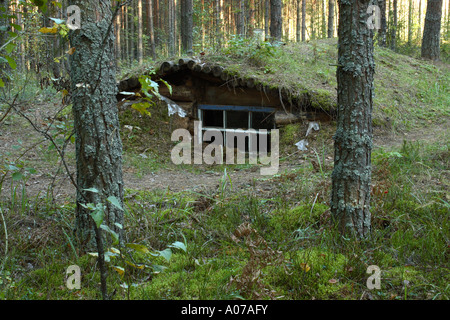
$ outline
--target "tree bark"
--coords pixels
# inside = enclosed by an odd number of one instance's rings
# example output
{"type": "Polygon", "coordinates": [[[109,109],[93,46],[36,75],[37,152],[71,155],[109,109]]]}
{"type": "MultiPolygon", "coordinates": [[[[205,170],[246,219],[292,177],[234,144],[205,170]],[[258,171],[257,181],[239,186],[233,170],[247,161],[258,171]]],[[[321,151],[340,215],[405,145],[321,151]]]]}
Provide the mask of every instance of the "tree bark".
{"type": "Polygon", "coordinates": [[[170,56],[174,56],[175,54],[175,11],[176,13],[175,6],[175,0],[168,0],[168,51],[170,56]]]}
{"type": "Polygon", "coordinates": [[[393,8],[392,15],[393,19],[391,27],[391,32],[390,47],[392,50],[396,50],[396,41],[397,33],[398,19],[398,15],[397,0],[393,0],[393,8]]]}
{"type": "Polygon", "coordinates": [[[192,54],[193,52],[193,0],[181,0],[181,27],[182,49],[186,54],[192,54]]]}
{"type": "Polygon", "coordinates": [[[123,225],[123,211],[106,201],[107,197],[114,196],[122,203],[123,199],[122,152],[116,95],[116,75],[114,49],[113,17],[111,10],[111,0],[71,0],[68,4],[80,6],[82,14],[81,28],[69,32],[70,43],[76,50],[69,58],[74,121],[77,176],[77,200],[75,230],[82,249],[88,249],[93,248],[96,228],[90,215],[91,211],[80,205],[85,203],[102,204],[106,205],[104,223],[122,238],[122,232],[117,224],[123,225]],[[89,188],[96,188],[98,193],[84,191],[89,188]]]}
{"type": "Polygon", "coordinates": [[[378,0],[378,5],[380,9],[380,15],[381,13],[380,22],[380,29],[378,32],[378,42],[380,46],[385,47],[386,47],[386,33],[387,29],[386,16],[386,0],[378,0]]]}
{"type": "Polygon", "coordinates": [[[238,1],[239,7],[237,17],[236,29],[237,35],[242,36],[246,35],[245,34],[245,1],[243,0],[239,0],[239,3],[238,1]]]}
{"type": "Polygon", "coordinates": [[[265,4],[264,9],[265,9],[264,13],[264,17],[265,35],[265,39],[267,40],[269,37],[270,16],[270,2],[269,0],[265,0],[265,4]]]}
{"type": "Polygon", "coordinates": [[[336,0],[329,0],[328,17],[328,21],[327,36],[328,38],[332,38],[334,35],[334,1],[336,0]]]}
{"type": "Polygon", "coordinates": [[[282,35],[282,1],[280,0],[270,0],[271,4],[271,17],[270,30],[270,34],[273,42],[274,41],[281,41],[282,35]]]}
{"type": "Polygon", "coordinates": [[[139,64],[142,64],[143,62],[143,26],[142,7],[142,0],[138,0],[137,6],[138,16],[138,60],[139,64]]]}
{"type": "Polygon", "coordinates": [[[369,235],[371,218],[370,211],[371,156],[372,142],[372,102],[374,90],[373,83],[374,72],[373,47],[373,32],[367,27],[366,22],[369,17],[367,10],[371,0],[339,0],[338,55],[337,80],[338,86],[337,92],[338,100],[337,130],[334,136],[335,145],[334,168],[332,175],[332,186],[331,209],[332,215],[338,222],[341,232],[346,233],[350,231],[360,237],[369,235]]]}
{"type": "Polygon", "coordinates": [[[148,29],[150,40],[151,57],[156,60],[156,54],[155,37],[154,28],[153,9],[153,0],[148,0],[148,29]]]}
{"type": "Polygon", "coordinates": [[[440,60],[440,32],[441,26],[442,4],[442,0],[428,0],[427,9],[425,19],[424,31],[423,36],[422,42],[421,53],[422,58],[433,60],[440,60]]]}
{"type": "Polygon", "coordinates": [[[306,39],[306,0],[302,0],[302,41],[305,41],[306,39]]]}

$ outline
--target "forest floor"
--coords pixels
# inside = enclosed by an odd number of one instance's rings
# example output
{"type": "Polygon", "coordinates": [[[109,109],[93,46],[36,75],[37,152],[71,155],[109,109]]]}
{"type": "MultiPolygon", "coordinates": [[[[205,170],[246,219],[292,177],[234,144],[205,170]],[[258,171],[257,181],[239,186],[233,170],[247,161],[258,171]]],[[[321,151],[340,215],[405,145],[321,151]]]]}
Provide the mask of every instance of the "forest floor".
{"type": "MultiPolygon", "coordinates": [[[[320,129],[307,136],[308,151],[299,151],[294,144],[304,138],[309,123],[292,124],[280,128],[280,165],[278,173],[272,176],[261,176],[258,165],[173,165],[169,153],[175,144],[169,140],[175,124],[164,108],[154,108],[151,117],[143,117],[133,109],[120,112],[124,159],[123,165],[126,215],[124,225],[129,246],[121,249],[130,257],[111,265],[109,288],[117,289],[116,299],[422,299],[449,299],[450,221],[450,126],[450,65],[439,63],[434,64],[376,48],[377,69],[373,117],[374,137],[372,184],[372,232],[369,240],[344,238],[332,227],[329,212],[335,122],[320,123],[320,129]],[[368,265],[378,265],[382,271],[382,290],[367,290],[368,265]],[[181,240],[185,245],[177,244],[168,256],[167,246],[181,240]]],[[[12,111],[3,119],[9,107],[0,105],[0,210],[3,226],[0,230],[0,299],[99,299],[97,266],[94,258],[77,250],[73,233],[75,191],[53,146],[23,118],[12,111]],[[78,264],[83,269],[82,290],[69,290],[64,286],[66,266],[78,264]]],[[[261,66],[261,56],[243,53],[228,62],[244,73],[260,74],[266,81],[295,82],[299,77],[291,74],[280,80],[279,65],[303,74],[302,80],[316,90],[335,92],[334,68],[329,64],[336,59],[335,42],[320,41],[276,50],[277,56],[264,56],[265,62],[261,66]]],[[[37,86],[26,91],[21,109],[42,131],[47,129],[60,147],[72,129],[70,108],[63,108],[55,91],[37,86]]],[[[64,158],[71,173],[75,172],[74,143],[68,143],[64,158]]],[[[229,53],[211,59],[221,61],[232,59],[229,53]]],[[[110,247],[111,262],[117,251],[110,247]]]]}

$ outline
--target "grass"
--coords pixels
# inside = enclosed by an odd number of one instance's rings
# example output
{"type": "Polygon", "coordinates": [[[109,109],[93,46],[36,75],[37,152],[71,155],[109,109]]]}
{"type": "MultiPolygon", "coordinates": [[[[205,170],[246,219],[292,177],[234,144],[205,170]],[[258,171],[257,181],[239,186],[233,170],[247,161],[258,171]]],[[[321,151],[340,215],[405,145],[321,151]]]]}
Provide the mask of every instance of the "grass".
{"type": "MultiPolygon", "coordinates": [[[[175,167],[169,162],[171,122],[162,109],[155,108],[150,119],[130,110],[121,113],[121,125],[134,128],[121,130],[124,143],[124,169],[132,171],[137,177],[164,170],[201,172],[212,171],[217,172],[217,186],[200,192],[160,190],[125,189],[125,233],[127,242],[145,246],[153,253],[164,250],[175,241],[186,243],[187,251],[172,248],[171,261],[127,248],[121,248],[134,265],[144,262],[159,268],[137,268],[117,258],[109,266],[108,289],[116,292],[114,299],[333,299],[364,299],[387,300],[420,299],[449,299],[450,197],[448,192],[450,183],[450,141],[445,125],[448,120],[449,91],[448,65],[432,64],[376,48],[377,69],[374,119],[375,131],[385,140],[395,134],[396,143],[377,144],[373,151],[372,230],[370,238],[363,240],[342,237],[335,229],[329,211],[330,178],[332,169],[332,140],[335,124],[321,124],[320,130],[308,136],[308,152],[298,152],[294,144],[305,136],[306,128],[302,123],[281,128],[281,164],[293,164],[293,170],[282,170],[274,176],[256,180],[242,188],[235,188],[236,181],[225,183],[224,170],[253,170],[249,165],[221,166],[199,168],[191,166],[175,167]],[[366,283],[370,264],[381,268],[381,289],[367,290],[366,283]],[[122,277],[112,266],[122,266],[125,272],[122,277]],[[431,132],[422,139],[416,132],[431,132]]],[[[0,205],[0,299],[100,299],[99,272],[95,257],[78,252],[72,231],[75,207],[73,199],[55,203],[44,189],[39,196],[27,196],[27,179],[11,180],[5,163],[15,157],[2,152],[0,171],[9,175],[3,184],[0,205]],[[68,290],[66,286],[66,268],[75,264],[81,267],[81,289],[68,290]]],[[[300,93],[306,90],[333,98],[335,82],[335,41],[327,40],[266,50],[275,54],[250,55],[248,51],[209,58],[226,63],[243,75],[257,75],[264,81],[282,84],[300,93]],[[281,67],[292,71],[281,77],[281,67]]],[[[58,161],[44,144],[40,153],[48,152],[41,160],[23,159],[22,168],[52,166],[58,161]]],[[[15,115],[6,128],[20,134],[22,122],[15,115]]],[[[74,161],[74,152],[68,149],[70,160],[74,161]]]]}
{"type": "MultiPolygon", "coordinates": [[[[174,251],[170,263],[154,257],[154,262],[163,264],[166,268],[162,273],[155,273],[130,267],[125,268],[130,283],[135,284],[129,289],[120,288],[125,281],[111,269],[109,287],[118,289],[115,299],[229,299],[233,297],[275,299],[359,299],[366,291],[367,270],[368,265],[377,265],[382,271],[381,289],[370,292],[372,299],[448,299],[450,295],[448,266],[450,245],[448,146],[448,139],[446,144],[429,144],[405,142],[400,148],[389,151],[378,149],[374,152],[372,223],[373,228],[370,238],[364,241],[344,238],[334,229],[329,216],[327,198],[322,196],[313,198],[320,186],[328,184],[329,169],[324,168],[326,177],[307,165],[293,173],[282,173],[271,180],[278,185],[277,190],[264,197],[254,188],[237,191],[225,187],[224,194],[207,194],[128,190],[126,196],[127,214],[125,223],[128,242],[143,244],[154,250],[162,250],[175,241],[186,241],[188,252],[174,251]],[[279,259],[272,261],[267,252],[279,252],[279,259]],[[242,236],[243,225],[254,233],[242,236]]],[[[74,242],[69,228],[73,221],[73,207],[54,208],[52,212],[35,212],[32,218],[29,212],[13,210],[1,204],[10,237],[10,249],[2,275],[2,297],[10,299],[87,299],[99,297],[95,259],[86,255],[79,257],[70,245],[74,242]],[[65,288],[64,271],[71,264],[81,265],[82,273],[82,289],[72,291],[65,288]]],[[[143,256],[132,252],[137,263],[143,256]]]]}

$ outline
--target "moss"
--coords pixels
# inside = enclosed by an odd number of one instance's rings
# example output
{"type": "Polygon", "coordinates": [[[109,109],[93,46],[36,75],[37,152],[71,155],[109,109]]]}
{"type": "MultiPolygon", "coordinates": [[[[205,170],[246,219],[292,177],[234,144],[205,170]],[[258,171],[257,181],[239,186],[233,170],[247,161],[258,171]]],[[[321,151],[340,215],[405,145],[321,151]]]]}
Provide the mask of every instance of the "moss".
{"type": "Polygon", "coordinates": [[[318,89],[319,90],[310,91],[310,95],[311,105],[313,109],[328,111],[328,112],[333,111],[336,109],[336,103],[334,100],[335,98],[331,95],[329,91],[318,89]]]}
{"type": "Polygon", "coordinates": [[[300,140],[300,138],[302,135],[302,124],[300,123],[296,123],[294,124],[289,124],[284,126],[280,128],[280,147],[290,147],[300,140]]]}
{"type": "Polygon", "coordinates": [[[171,262],[167,270],[159,274],[155,275],[150,283],[142,288],[138,289],[134,292],[135,298],[142,299],[207,299],[222,299],[227,298],[230,292],[227,287],[230,277],[239,273],[243,265],[243,263],[236,260],[232,257],[222,257],[219,259],[211,259],[203,261],[202,259],[194,260],[183,254],[174,254],[171,262]]]}
{"type": "Polygon", "coordinates": [[[347,298],[351,290],[351,284],[347,283],[345,277],[343,277],[348,260],[344,255],[338,254],[315,247],[304,250],[296,251],[287,255],[288,263],[286,268],[275,267],[267,268],[266,273],[266,281],[270,283],[277,294],[284,295],[288,295],[295,299],[325,299],[336,298],[338,299],[347,298]]]}
{"type": "Polygon", "coordinates": [[[320,203],[316,203],[311,211],[311,205],[301,205],[288,210],[284,210],[274,211],[270,220],[269,225],[276,229],[283,229],[281,230],[292,232],[298,228],[302,228],[315,223],[318,219],[329,207],[320,203]]]}

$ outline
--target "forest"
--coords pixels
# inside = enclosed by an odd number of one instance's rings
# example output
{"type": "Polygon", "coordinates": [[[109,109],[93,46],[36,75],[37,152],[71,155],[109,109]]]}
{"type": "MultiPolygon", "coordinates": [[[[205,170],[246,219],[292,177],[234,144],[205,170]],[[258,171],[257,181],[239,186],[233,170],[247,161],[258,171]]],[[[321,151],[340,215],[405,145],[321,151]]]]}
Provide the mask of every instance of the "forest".
{"type": "Polygon", "coordinates": [[[276,301],[349,300],[449,300],[450,290],[450,2],[439,0],[0,0],[0,300],[177,300],[176,309],[164,304],[167,314],[217,316],[224,313],[275,317],[276,301]]]}

